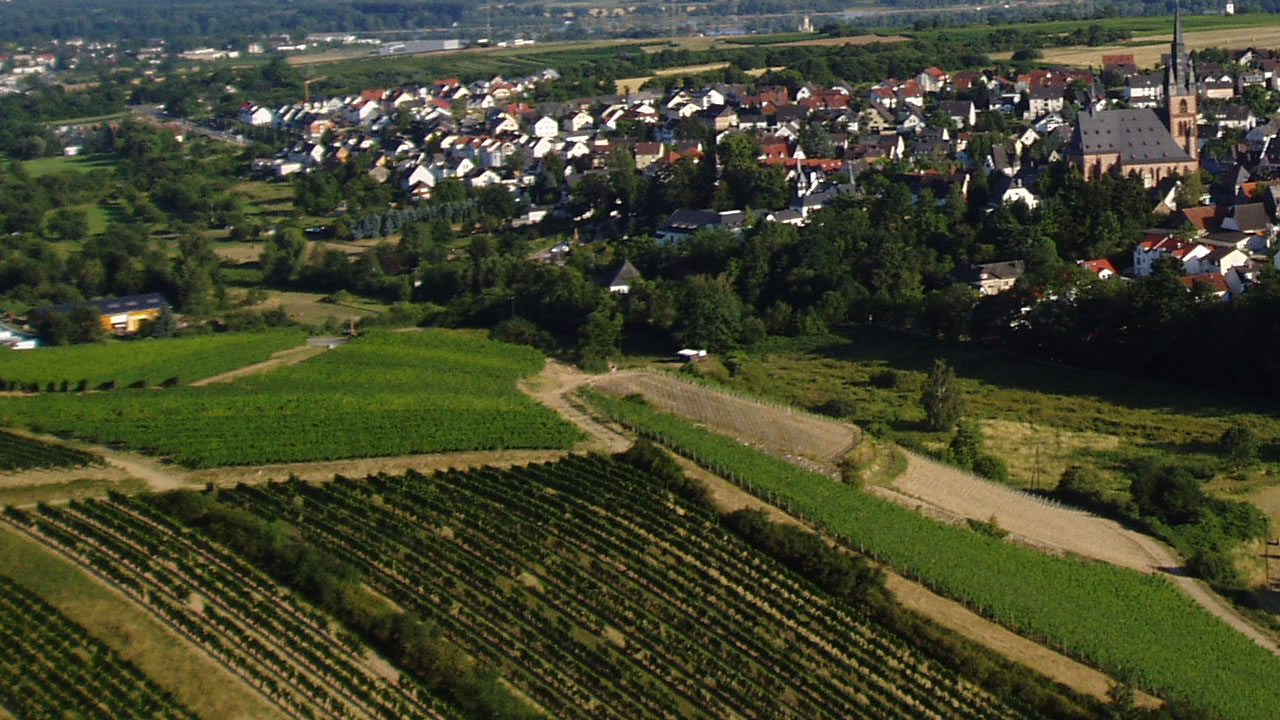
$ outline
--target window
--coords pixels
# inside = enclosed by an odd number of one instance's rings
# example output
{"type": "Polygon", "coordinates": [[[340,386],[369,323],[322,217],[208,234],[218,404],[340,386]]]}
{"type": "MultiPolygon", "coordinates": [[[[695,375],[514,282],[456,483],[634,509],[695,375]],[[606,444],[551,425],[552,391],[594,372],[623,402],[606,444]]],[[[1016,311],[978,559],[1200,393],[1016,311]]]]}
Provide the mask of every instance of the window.
{"type": "Polygon", "coordinates": [[[1184,99],[1179,102],[1179,113],[1186,113],[1188,110],[1187,101],[1184,99]]]}

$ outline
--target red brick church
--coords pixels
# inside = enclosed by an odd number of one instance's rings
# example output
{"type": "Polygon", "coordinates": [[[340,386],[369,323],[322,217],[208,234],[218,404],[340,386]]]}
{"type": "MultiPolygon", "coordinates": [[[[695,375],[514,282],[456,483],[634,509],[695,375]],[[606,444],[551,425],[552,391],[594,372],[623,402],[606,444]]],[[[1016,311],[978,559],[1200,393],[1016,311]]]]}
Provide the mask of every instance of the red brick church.
{"type": "Polygon", "coordinates": [[[1175,13],[1175,31],[1170,54],[1166,60],[1164,86],[1164,106],[1160,111],[1149,109],[1130,109],[1080,112],[1068,152],[1069,161],[1081,168],[1086,178],[1096,179],[1109,172],[1125,175],[1138,173],[1147,187],[1153,187],[1167,177],[1186,174],[1199,169],[1196,124],[1198,110],[1197,87],[1192,66],[1184,41],[1179,8],[1175,13]]]}

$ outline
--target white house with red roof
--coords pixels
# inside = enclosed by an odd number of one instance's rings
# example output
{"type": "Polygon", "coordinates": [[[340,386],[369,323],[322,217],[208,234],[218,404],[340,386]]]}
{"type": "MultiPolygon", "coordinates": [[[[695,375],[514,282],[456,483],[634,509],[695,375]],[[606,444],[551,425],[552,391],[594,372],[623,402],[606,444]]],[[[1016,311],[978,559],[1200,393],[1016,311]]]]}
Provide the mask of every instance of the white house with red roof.
{"type": "Polygon", "coordinates": [[[1207,246],[1193,241],[1181,239],[1170,233],[1160,232],[1153,232],[1147,234],[1134,250],[1133,274],[1138,277],[1151,275],[1156,259],[1166,256],[1176,257],[1183,265],[1184,269],[1199,269],[1199,260],[1209,255],[1211,251],[1207,246]]]}
{"type": "Polygon", "coordinates": [[[1083,268],[1095,274],[1100,280],[1106,280],[1119,275],[1110,259],[1102,258],[1098,259],[1079,261],[1079,265],[1083,268]]]}

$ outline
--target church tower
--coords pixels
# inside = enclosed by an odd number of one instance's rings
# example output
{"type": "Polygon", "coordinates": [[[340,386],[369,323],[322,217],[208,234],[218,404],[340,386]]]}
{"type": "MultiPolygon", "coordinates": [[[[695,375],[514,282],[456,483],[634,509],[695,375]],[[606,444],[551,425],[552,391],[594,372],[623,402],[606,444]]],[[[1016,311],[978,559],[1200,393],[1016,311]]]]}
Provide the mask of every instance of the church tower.
{"type": "Polygon", "coordinates": [[[1175,9],[1175,32],[1165,70],[1164,91],[1169,132],[1177,143],[1194,159],[1198,159],[1198,144],[1196,130],[1196,123],[1198,112],[1198,98],[1194,70],[1184,42],[1179,4],[1175,9]]]}

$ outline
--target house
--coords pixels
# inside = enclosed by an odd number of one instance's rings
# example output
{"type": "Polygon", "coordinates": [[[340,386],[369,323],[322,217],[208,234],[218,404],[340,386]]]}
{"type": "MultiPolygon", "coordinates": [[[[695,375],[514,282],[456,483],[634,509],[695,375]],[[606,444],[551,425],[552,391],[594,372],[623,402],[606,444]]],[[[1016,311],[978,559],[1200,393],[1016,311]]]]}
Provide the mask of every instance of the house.
{"type": "Polygon", "coordinates": [[[170,307],[166,298],[158,292],[149,294],[65,304],[38,308],[30,312],[28,320],[37,319],[50,314],[64,314],[81,307],[89,307],[98,313],[100,324],[103,330],[117,334],[133,334],[142,329],[143,325],[156,319],[164,309],[170,307]]]}
{"type": "Polygon", "coordinates": [[[1251,108],[1246,105],[1227,104],[1213,109],[1216,120],[1216,124],[1220,128],[1251,130],[1257,123],[1257,119],[1251,108]]]}
{"type": "Polygon", "coordinates": [[[1180,260],[1184,267],[1199,267],[1195,263],[1210,253],[1210,249],[1205,245],[1192,241],[1181,239],[1170,233],[1155,231],[1149,233],[1135,248],[1133,256],[1133,275],[1137,277],[1149,276],[1153,271],[1155,261],[1161,257],[1170,256],[1180,260]]]}
{"type": "Polygon", "coordinates": [[[710,123],[716,132],[722,132],[736,127],[738,123],[738,114],[731,106],[723,105],[718,106],[714,106],[703,113],[703,115],[710,123]]]}
{"type": "Polygon", "coordinates": [[[275,114],[267,108],[261,106],[245,103],[241,107],[237,117],[239,121],[256,127],[261,127],[271,125],[275,119],[275,114]]]}
{"type": "Polygon", "coordinates": [[[1083,268],[1093,273],[1101,280],[1107,280],[1118,275],[1118,273],[1109,259],[1103,258],[1099,259],[1078,261],[1078,264],[1083,268]]]}
{"type": "Polygon", "coordinates": [[[1149,73],[1141,75],[1134,75],[1126,78],[1125,88],[1123,94],[1123,98],[1129,106],[1137,108],[1144,107],[1152,108],[1157,106],[1163,98],[1163,78],[1153,73],[1149,73]]]}
{"type": "Polygon", "coordinates": [[[541,138],[551,138],[556,137],[559,133],[559,125],[554,118],[544,115],[532,123],[532,133],[534,137],[541,138]]]}
{"type": "Polygon", "coordinates": [[[664,151],[664,147],[663,143],[657,142],[637,142],[634,148],[635,154],[635,164],[637,171],[643,171],[656,163],[663,157],[664,151]]]}
{"type": "Polygon", "coordinates": [[[943,70],[935,66],[930,66],[917,75],[915,80],[925,92],[939,92],[950,80],[950,76],[943,70]]]}
{"type": "Polygon", "coordinates": [[[1223,275],[1215,273],[1198,273],[1182,277],[1183,283],[1190,291],[1198,286],[1205,289],[1213,296],[1226,300],[1230,298],[1231,286],[1223,275]]]}
{"type": "Polygon", "coordinates": [[[991,194],[993,206],[1006,205],[1021,202],[1029,209],[1035,209],[1038,204],[1038,197],[1026,186],[1021,178],[1016,178],[1001,177],[995,185],[991,194]]]}
{"type": "Polygon", "coordinates": [[[1035,86],[1028,89],[1027,93],[1028,109],[1023,117],[1028,120],[1033,120],[1047,114],[1062,111],[1065,104],[1065,96],[1062,88],[1051,86],[1035,86]]]}
{"type": "Polygon", "coordinates": [[[589,113],[582,111],[578,111],[564,118],[562,125],[563,129],[568,132],[578,132],[593,125],[594,121],[592,117],[589,113]]]}
{"type": "Polygon", "coordinates": [[[957,277],[971,287],[985,295],[991,296],[1012,288],[1020,277],[1024,274],[1026,269],[1024,261],[1019,260],[982,264],[970,265],[957,270],[957,277]]]}
{"type": "Polygon", "coordinates": [[[622,264],[613,276],[608,285],[609,291],[616,294],[628,294],[631,288],[636,281],[642,280],[640,272],[625,258],[622,264]]]}
{"type": "Polygon", "coordinates": [[[976,121],[976,105],[970,100],[951,100],[938,102],[938,109],[951,118],[958,128],[964,129],[973,127],[976,121]]]}
{"type": "Polygon", "coordinates": [[[746,212],[739,210],[717,212],[713,210],[697,210],[682,208],[675,211],[655,233],[657,239],[664,242],[676,240],[693,235],[702,230],[713,229],[725,229],[736,232],[745,228],[746,212]]]}
{"type": "Polygon", "coordinates": [[[1139,70],[1133,53],[1127,54],[1109,54],[1102,57],[1104,73],[1117,73],[1126,78],[1138,74],[1139,70]]]}

